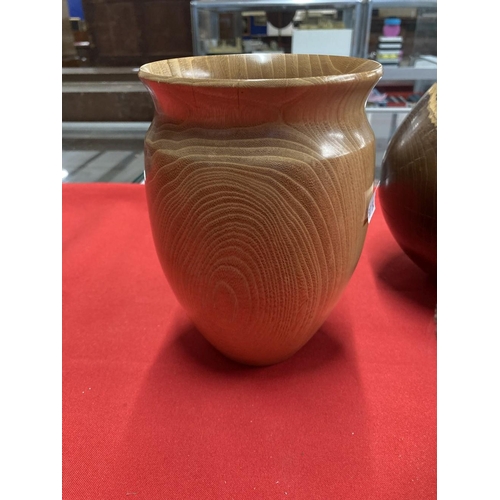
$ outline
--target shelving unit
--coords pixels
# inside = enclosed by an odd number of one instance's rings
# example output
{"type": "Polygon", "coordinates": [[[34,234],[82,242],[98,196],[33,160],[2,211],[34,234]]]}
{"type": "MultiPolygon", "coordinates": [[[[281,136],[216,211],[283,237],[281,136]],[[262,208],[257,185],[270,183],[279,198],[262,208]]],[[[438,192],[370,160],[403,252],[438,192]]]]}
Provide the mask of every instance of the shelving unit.
{"type": "Polygon", "coordinates": [[[221,14],[235,14],[234,28],[239,37],[243,38],[243,31],[238,25],[238,19],[243,12],[257,11],[291,13],[301,10],[313,11],[324,10],[332,10],[342,11],[344,25],[352,31],[350,55],[354,57],[366,57],[368,48],[368,32],[371,4],[370,0],[352,0],[340,2],[330,2],[323,0],[191,0],[191,12],[193,44],[193,55],[204,55],[208,52],[203,46],[204,42],[215,37],[220,37],[220,23],[219,19],[221,14]]]}
{"type": "Polygon", "coordinates": [[[406,40],[410,39],[410,45],[404,46],[403,62],[398,66],[385,66],[383,77],[379,85],[392,86],[414,84],[414,90],[422,92],[437,80],[437,57],[435,57],[436,63],[434,64],[425,58],[428,54],[419,51],[429,49],[433,52],[432,56],[436,56],[437,44],[435,37],[437,30],[437,0],[370,0],[370,24],[369,58],[374,54],[377,35],[381,34],[381,23],[383,18],[392,17],[401,17],[402,34],[406,40]],[[414,26],[410,26],[410,19],[414,19],[414,26]]]}
{"type": "MultiPolygon", "coordinates": [[[[355,0],[340,2],[328,2],[324,0],[190,0],[193,47],[193,55],[205,55],[209,53],[206,46],[210,42],[224,42],[229,32],[233,39],[239,38],[238,45],[233,41],[232,47],[228,44],[226,48],[230,53],[247,52],[240,40],[246,36],[250,38],[270,38],[278,36],[282,38],[293,38],[293,30],[300,26],[298,12],[315,13],[339,13],[341,19],[340,23],[352,31],[351,49],[349,55],[356,57],[371,57],[370,48],[373,25],[372,18],[374,14],[381,11],[398,13],[412,11],[413,16],[421,25],[426,18],[432,22],[432,13],[437,19],[437,0],[355,0]],[[265,27],[252,35],[243,29],[241,17],[245,14],[258,14],[265,15],[286,13],[289,25],[280,32],[274,28],[272,34],[266,33],[265,27]],[[292,25],[292,30],[288,29],[292,25]]],[[[435,69],[414,66],[415,61],[406,62],[398,67],[387,67],[387,80],[406,81],[410,80],[435,79],[436,74],[435,69]]],[[[285,48],[284,52],[293,52],[289,42],[285,48]]],[[[335,55],[334,48],[331,55],[335,55]]]]}

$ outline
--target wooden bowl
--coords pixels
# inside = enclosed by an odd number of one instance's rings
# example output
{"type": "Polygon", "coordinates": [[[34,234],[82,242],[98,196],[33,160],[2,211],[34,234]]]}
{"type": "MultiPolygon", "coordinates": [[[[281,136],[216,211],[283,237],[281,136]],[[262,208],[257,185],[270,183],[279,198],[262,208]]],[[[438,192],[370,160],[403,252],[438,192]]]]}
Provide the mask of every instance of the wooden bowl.
{"type": "Polygon", "coordinates": [[[362,249],[367,228],[367,209],[373,190],[376,139],[365,115],[365,100],[383,72],[379,62],[346,57],[281,54],[252,55],[204,56],[154,62],[140,67],[139,77],[151,93],[157,111],[145,140],[145,183],[153,236],[158,256],[172,289],[200,332],[226,356],[247,364],[266,365],[285,360],[303,346],[327,318],[355,268],[362,249]]]}
{"type": "Polygon", "coordinates": [[[434,276],[437,270],[437,82],[421,98],[397,130],[389,144],[382,162],[381,177],[379,192],[380,204],[389,227],[394,237],[406,254],[423,270],[434,276]]]}

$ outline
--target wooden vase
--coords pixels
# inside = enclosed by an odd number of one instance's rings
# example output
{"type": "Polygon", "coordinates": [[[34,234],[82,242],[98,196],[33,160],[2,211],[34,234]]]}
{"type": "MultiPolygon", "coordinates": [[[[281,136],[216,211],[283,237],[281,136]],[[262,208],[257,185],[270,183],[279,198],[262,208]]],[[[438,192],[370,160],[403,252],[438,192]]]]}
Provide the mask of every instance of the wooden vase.
{"type": "Polygon", "coordinates": [[[383,159],[382,164],[379,194],[380,204],[387,223],[395,239],[407,255],[423,270],[429,274],[435,275],[437,271],[437,82],[426,92],[407,116],[390,141],[383,159]]]}
{"type": "Polygon", "coordinates": [[[139,76],[150,92],[155,105],[155,115],[145,139],[145,184],[153,237],[161,266],[178,300],[203,336],[227,357],[250,365],[268,365],[284,360],[301,348],[325,321],[356,267],[367,231],[367,210],[373,190],[375,155],[375,137],[366,117],[364,106],[370,91],[382,75],[381,65],[371,60],[344,57],[280,54],[205,56],[159,61],[141,66],[139,76]]]}

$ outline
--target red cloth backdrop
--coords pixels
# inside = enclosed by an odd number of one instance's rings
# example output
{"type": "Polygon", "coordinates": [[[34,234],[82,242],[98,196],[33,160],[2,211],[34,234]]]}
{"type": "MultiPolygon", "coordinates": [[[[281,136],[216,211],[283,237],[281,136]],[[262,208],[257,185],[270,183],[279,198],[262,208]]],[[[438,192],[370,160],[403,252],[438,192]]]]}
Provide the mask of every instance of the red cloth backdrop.
{"type": "Polygon", "coordinates": [[[152,242],[143,185],[65,184],[63,194],[63,499],[301,499],[423,500],[436,498],[436,285],[402,253],[389,232],[380,209],[375,211],[360,262],[345,292],[326,323],[296,355],[280,364],[264,368],[249,368],[226,359],[201,337],[178,304],[161,270],[152,242]]]}

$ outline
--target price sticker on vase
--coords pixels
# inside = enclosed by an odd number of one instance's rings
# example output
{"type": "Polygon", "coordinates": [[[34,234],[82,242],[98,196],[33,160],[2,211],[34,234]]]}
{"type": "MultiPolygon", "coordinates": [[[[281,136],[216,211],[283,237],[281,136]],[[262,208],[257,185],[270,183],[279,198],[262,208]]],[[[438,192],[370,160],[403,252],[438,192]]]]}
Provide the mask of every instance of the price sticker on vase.
{"type": "Polygon", "coordinates": [[[378,181],[374,183],[372,195],[368,206],[368,209],[367,218],[369,224],[376,208],[375,201],[376,193],[379,183],[378,181]]]}

